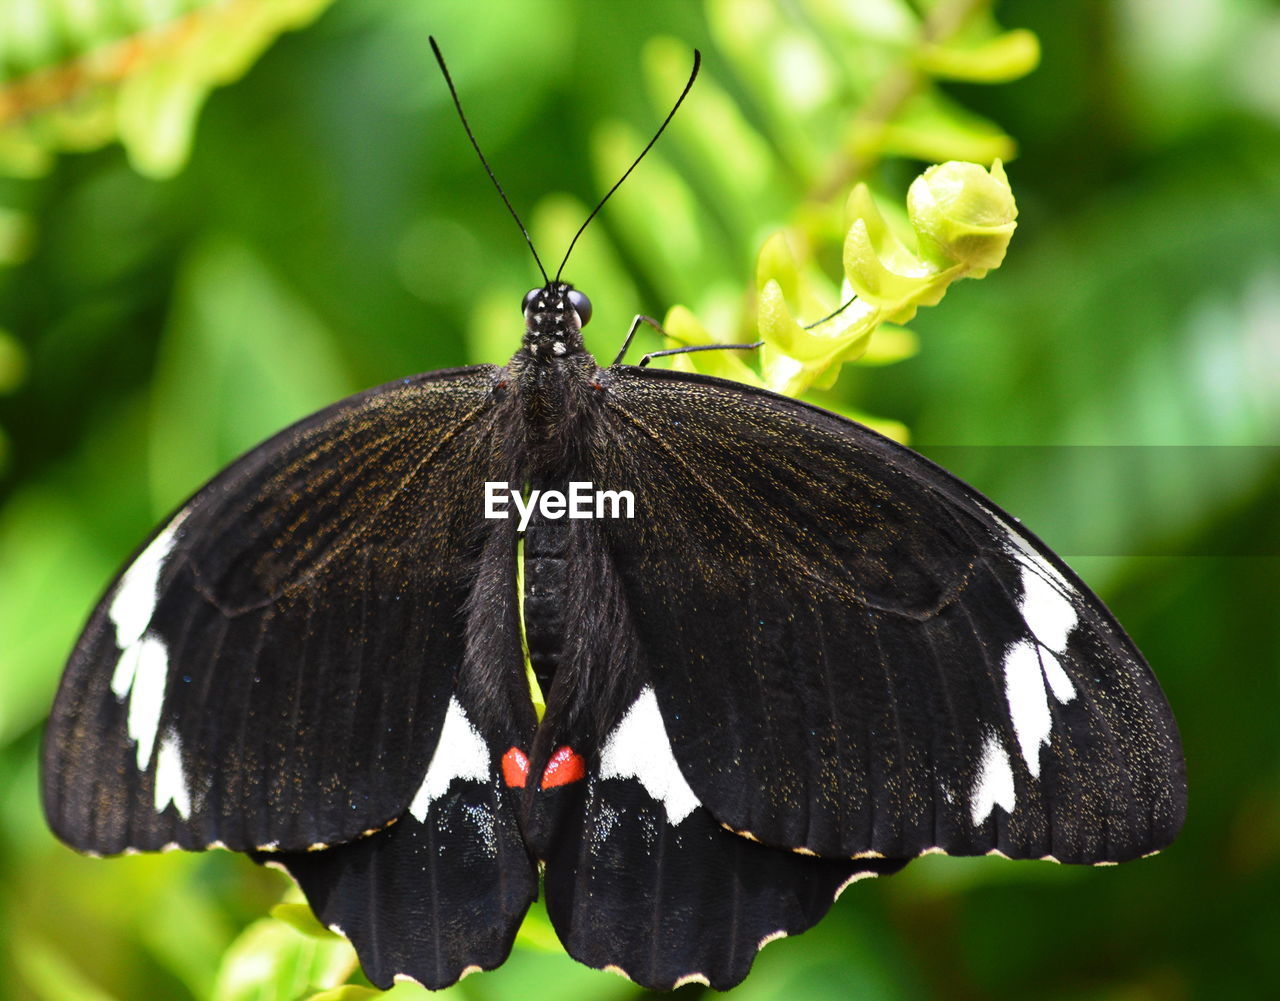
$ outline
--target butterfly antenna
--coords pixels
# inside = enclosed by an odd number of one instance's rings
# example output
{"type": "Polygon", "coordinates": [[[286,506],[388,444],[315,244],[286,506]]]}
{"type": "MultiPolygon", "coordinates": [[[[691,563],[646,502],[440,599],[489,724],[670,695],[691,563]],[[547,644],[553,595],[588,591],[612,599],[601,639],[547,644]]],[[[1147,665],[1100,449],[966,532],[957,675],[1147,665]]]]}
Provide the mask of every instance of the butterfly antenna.
{"type": "Polygon", "coordinates": [[[652,138],[615,184],[609,190],[590,213],[573,238],[556,274],[557,282],[577,241],[589,224],[613,194],[618,189],[658,140],[688,94],[699,72],[701,58],[699,50],[695,49],[692,69],[687,83],[668,114],[652,138]]]}
{"type": "Polygon", "coordinates": [[[434,37],[429,36],[429,42],[445,79],[461,122],[468,137],[483,166],[524,237],[533,255],[544,280],[544,286],[550,287],[550,280],[527,230],[513,206],[480,148],[463,110],[456,88],[448,70],[442,53],[434,37]]]}

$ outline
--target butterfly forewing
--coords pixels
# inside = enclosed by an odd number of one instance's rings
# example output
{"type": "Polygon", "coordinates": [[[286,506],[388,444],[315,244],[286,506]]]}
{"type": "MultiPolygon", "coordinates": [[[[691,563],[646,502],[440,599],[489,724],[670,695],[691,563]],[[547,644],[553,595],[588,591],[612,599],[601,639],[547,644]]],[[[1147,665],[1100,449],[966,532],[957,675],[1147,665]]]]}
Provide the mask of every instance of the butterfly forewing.
{"type": "MultiPolygon", "coordinates": [[[[103,853],[164,846],[299,849],[346,840],[384,825],[404,811],[427,769],[466,650],[467,609],[489,523],[481,518],[483,481],[504,474],[491,416],[493,368],[474,368],[404,380],[345,400],[282,432],[228,468],[182,506],[110,587],[72,654],[46,734],[44,769],[45,808],[56,832],[76,848],[103,853]]],[[[506,653],[511,671],[520,672],[518,649],[506,653]]]]}
{"type": "Polygon", "coordinates": [[[640,675],[651,682],[680,768],[698,799],[720,823],[771,844],[839,858],[868,854],[905,858],[928,850],[1093,862],[1125,860],[1165,847],[1181,825],[1186,790],[1177,727],[1148,666],[1096,597],[1037,540],[980,495],[918,455],[834,414],[738,384],[668,372],[615,367],[603,381],[608,419],[598,422],[593,479],[636,492],[637,519],[606,522],[612,561],[631,617],[640,675]]]}

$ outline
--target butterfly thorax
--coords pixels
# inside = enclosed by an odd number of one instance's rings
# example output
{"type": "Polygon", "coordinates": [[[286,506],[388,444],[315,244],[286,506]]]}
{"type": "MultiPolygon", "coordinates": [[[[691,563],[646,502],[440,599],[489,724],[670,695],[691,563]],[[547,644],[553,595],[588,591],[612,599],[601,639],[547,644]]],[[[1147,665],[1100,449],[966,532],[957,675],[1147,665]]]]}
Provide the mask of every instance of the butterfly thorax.
{"type": "Polygon", "coordinates": [[[521,346],[507,365],[506,376],[514,391],[514,415],[519,424],[516,434],[530,450],[530,474],[541,475],[567,474],[573,459],[566,449],[570,442],[585,442],[583,422],[588,421],[596,408],[591,404],[599,392],[597,381],[598,365],[584,346],[581,330],[584,315],[590,315],[586,300],[567,283],[553,282],[549,286],[531,291],[525,298],[525,332],[521,346]]]}

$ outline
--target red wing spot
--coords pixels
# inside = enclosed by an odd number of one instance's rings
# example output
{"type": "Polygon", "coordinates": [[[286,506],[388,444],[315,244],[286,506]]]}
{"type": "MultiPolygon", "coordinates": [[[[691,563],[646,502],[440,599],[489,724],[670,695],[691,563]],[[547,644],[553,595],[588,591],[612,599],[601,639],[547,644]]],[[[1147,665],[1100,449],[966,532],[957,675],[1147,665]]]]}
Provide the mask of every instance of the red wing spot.
{"type": "Polygon", "coordinates": [[[544,789],[570,784],[585,777],[585,765],[581,756],[567,746],[562,746],[553,753],[544,771],[540,785],[544,789]]]}
{"type": "Polygon", "coordinates": [[[529,767],[528,757],[519,749],[513,746],[503,756],[501,760],[503,778],[508,787],[517,788],[522,788],[526,785],[529,767]]]}

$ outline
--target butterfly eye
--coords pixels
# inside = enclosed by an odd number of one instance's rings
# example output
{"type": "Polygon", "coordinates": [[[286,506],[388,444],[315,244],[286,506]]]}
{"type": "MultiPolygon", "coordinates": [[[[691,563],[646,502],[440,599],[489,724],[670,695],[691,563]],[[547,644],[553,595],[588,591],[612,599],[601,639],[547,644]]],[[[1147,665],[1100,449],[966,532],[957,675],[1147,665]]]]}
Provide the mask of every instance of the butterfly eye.
{"type": "Polygon", "coordinates": [[[568,293],[568,299],[578,316],[580,321],[580,326],[585,326],[589,321],[592,315],[592,306],[590,300],[582,293],[576,290],[570,290],[568,293]]]}
{"type": "Polygon", "coordinates": [[[542,288],[535,288],[527,292],[522,303],[522,313],[528,311],[535,298],[542,292],[542,288]]]}

